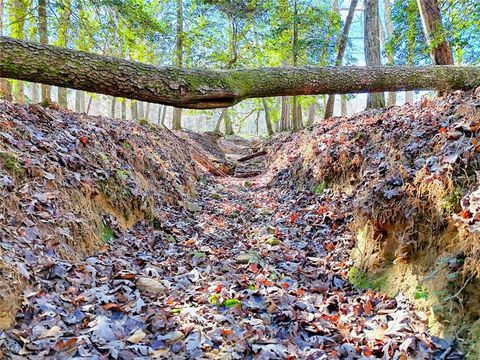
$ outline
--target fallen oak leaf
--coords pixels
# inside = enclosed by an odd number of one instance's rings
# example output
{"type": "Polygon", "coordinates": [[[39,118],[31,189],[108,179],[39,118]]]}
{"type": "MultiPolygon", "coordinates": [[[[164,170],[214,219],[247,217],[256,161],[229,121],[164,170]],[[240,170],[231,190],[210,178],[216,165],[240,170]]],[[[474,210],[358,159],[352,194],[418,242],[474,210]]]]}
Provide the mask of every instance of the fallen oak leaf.
{"type": "Polygon", "coordinates": [[[140,329],[136,330],[126,341],[132,343],[137,343],[141,341],[145,338],[146,334],[145,332],[144,332],[140,329]]]}
{"type": "Polygon", "coordinates": [[[56,325],[52,327],[44,333],[39,336],[39,339],[47,338],[51,337],[55,337],[59,336],[62,330],[61,329],[59,326],[56,325]]]}

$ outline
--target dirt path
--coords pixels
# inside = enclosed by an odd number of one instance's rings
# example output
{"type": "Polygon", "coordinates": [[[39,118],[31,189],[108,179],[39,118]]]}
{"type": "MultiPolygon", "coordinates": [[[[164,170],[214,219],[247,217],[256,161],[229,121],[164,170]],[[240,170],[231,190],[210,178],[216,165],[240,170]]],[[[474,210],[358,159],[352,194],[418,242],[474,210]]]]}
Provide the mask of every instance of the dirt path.
{"type": "Polygon", "coordinates": [[[268,178],[259,177],[250,180],[226,178],[216,183],[211,178],[201,186],[198,203],[191,206],[193,213],[171,207],[161,214],[156,228],[140,223],[123,237],[113,240],[109,248],[81,262],[63,262],[53,259],[37,272],[38,283],[26,290],[26,298],[15,327],[2,334],[1,345],[5,358],[27,358],[146,359],[150,358],[279,359],[324,359],[347,358],[423,359],[432,358],[458,359],[459,355],[449,350],[449,342],[427,336],[426,315],[418,312],[401,296],[391,299],[371,291],[358,293],[348,284],[348,253],[353,243],[352,234],[347,230],[349,198],[326,194],[321,196],[265,186],[268,178]]]}

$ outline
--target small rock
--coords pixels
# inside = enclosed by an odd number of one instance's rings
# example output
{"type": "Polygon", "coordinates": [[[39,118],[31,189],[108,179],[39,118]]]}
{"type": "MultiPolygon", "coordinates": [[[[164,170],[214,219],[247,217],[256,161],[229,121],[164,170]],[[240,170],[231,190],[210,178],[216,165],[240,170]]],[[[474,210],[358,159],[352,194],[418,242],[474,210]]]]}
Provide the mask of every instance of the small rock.
{"type": "Polygon", "coordinates": [[[236,262],[240,264],[259,263],[259,260],[258,255],[249,253],[242,253],[238,255],[237,255],[235,259],[236,259],[236,262]]]}
{"type": "Polygon", "coordinates": [[[244,254],[240,254],[236,257],[236,261],[240,264],[248,264],[250,261],[251,255],[247,253],[242,253],[244,254]]]}
{"type": "Polygon", "coordinates": [[[460,138],[463,135],[461,131],[451,131],[447,134],[447,138],[450,140],[456,140],[460,138]]]}
{"type": "Polygon", "coordinates": [[[163,293],[166,289],[166,287],[160,282],[154,279],[143,277],[142,277],[137,280],[136,285],[138,289],[142,292],[146,292],[155,294],[157,295],[163,293]]]}
{"type": "Polygon", "coordinates": [[[194,202],[186,201],[185,204],[186,209],[192,212],[198,212],[202,211],[202,207],[196,203],[194,202]]]}

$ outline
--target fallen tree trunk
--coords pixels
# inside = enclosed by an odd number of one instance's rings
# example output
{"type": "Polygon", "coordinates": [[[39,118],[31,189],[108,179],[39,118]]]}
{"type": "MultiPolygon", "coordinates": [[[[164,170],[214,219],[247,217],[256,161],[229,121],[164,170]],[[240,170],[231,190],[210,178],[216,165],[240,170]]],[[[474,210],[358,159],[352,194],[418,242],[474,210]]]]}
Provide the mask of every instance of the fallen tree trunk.
{"type": "Polygon", "coordinates": [[[265,155],[268,153],[264,150],[262,150],[246,156],[242,157],[238,159],[237,160],[237,161],[242,162],[255,158],[261,156],[265,155]]]}
{"type": "Polygon", "coordinates": [[[410,90],[465,90],[480,86],[480,67],[466,66],[436,66],[414,67],[391,66],[385,67],[338,67],[266,68],[235,70],[202,70],[160,67],[94,54],[0,37],[0,77],[10,78],[82,90],[178,107],[202,109],[228,107],[248,98],[279,96],[356,93],[410,90]]]}

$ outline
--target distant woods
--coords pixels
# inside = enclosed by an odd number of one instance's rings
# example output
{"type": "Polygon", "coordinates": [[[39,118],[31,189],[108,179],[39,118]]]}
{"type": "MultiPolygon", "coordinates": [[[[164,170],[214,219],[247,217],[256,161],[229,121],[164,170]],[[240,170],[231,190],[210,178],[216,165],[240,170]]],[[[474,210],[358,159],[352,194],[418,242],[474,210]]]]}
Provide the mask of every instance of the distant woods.
{"type": "MultiPolygon", "coordinates": [[[[347,1],[335,0],[252,0],[247,2],[238,0],[159,0],[105,0],[94,2],[83,0],[0,0],[0,34],[14,38],[86,51],[156,65],[188,68],[233,69],[272,66],[304,66],[379,65],[478,64],[480,57],[480,3],[475,0],[358,0],[347,1]]],[[[81,112],[98,113],[118,118],[152,122],[178,129],[197,121],[204,121],[195,129],[221,131],[228,134],[239,132],[271,134],[277,131],[299,130],[332,115],[347,115],[365,108],[389,106],[398,103],[413,101],[414,92],[371,93],[367,99],[353,95],[290,96],[248,100],[226,110],[184,110],[121,98],[107,97],[83,91],[0,78],[0,95],[5,99],[23,103],[46,101],[56,101],[62,107],[81,112]]]]}

